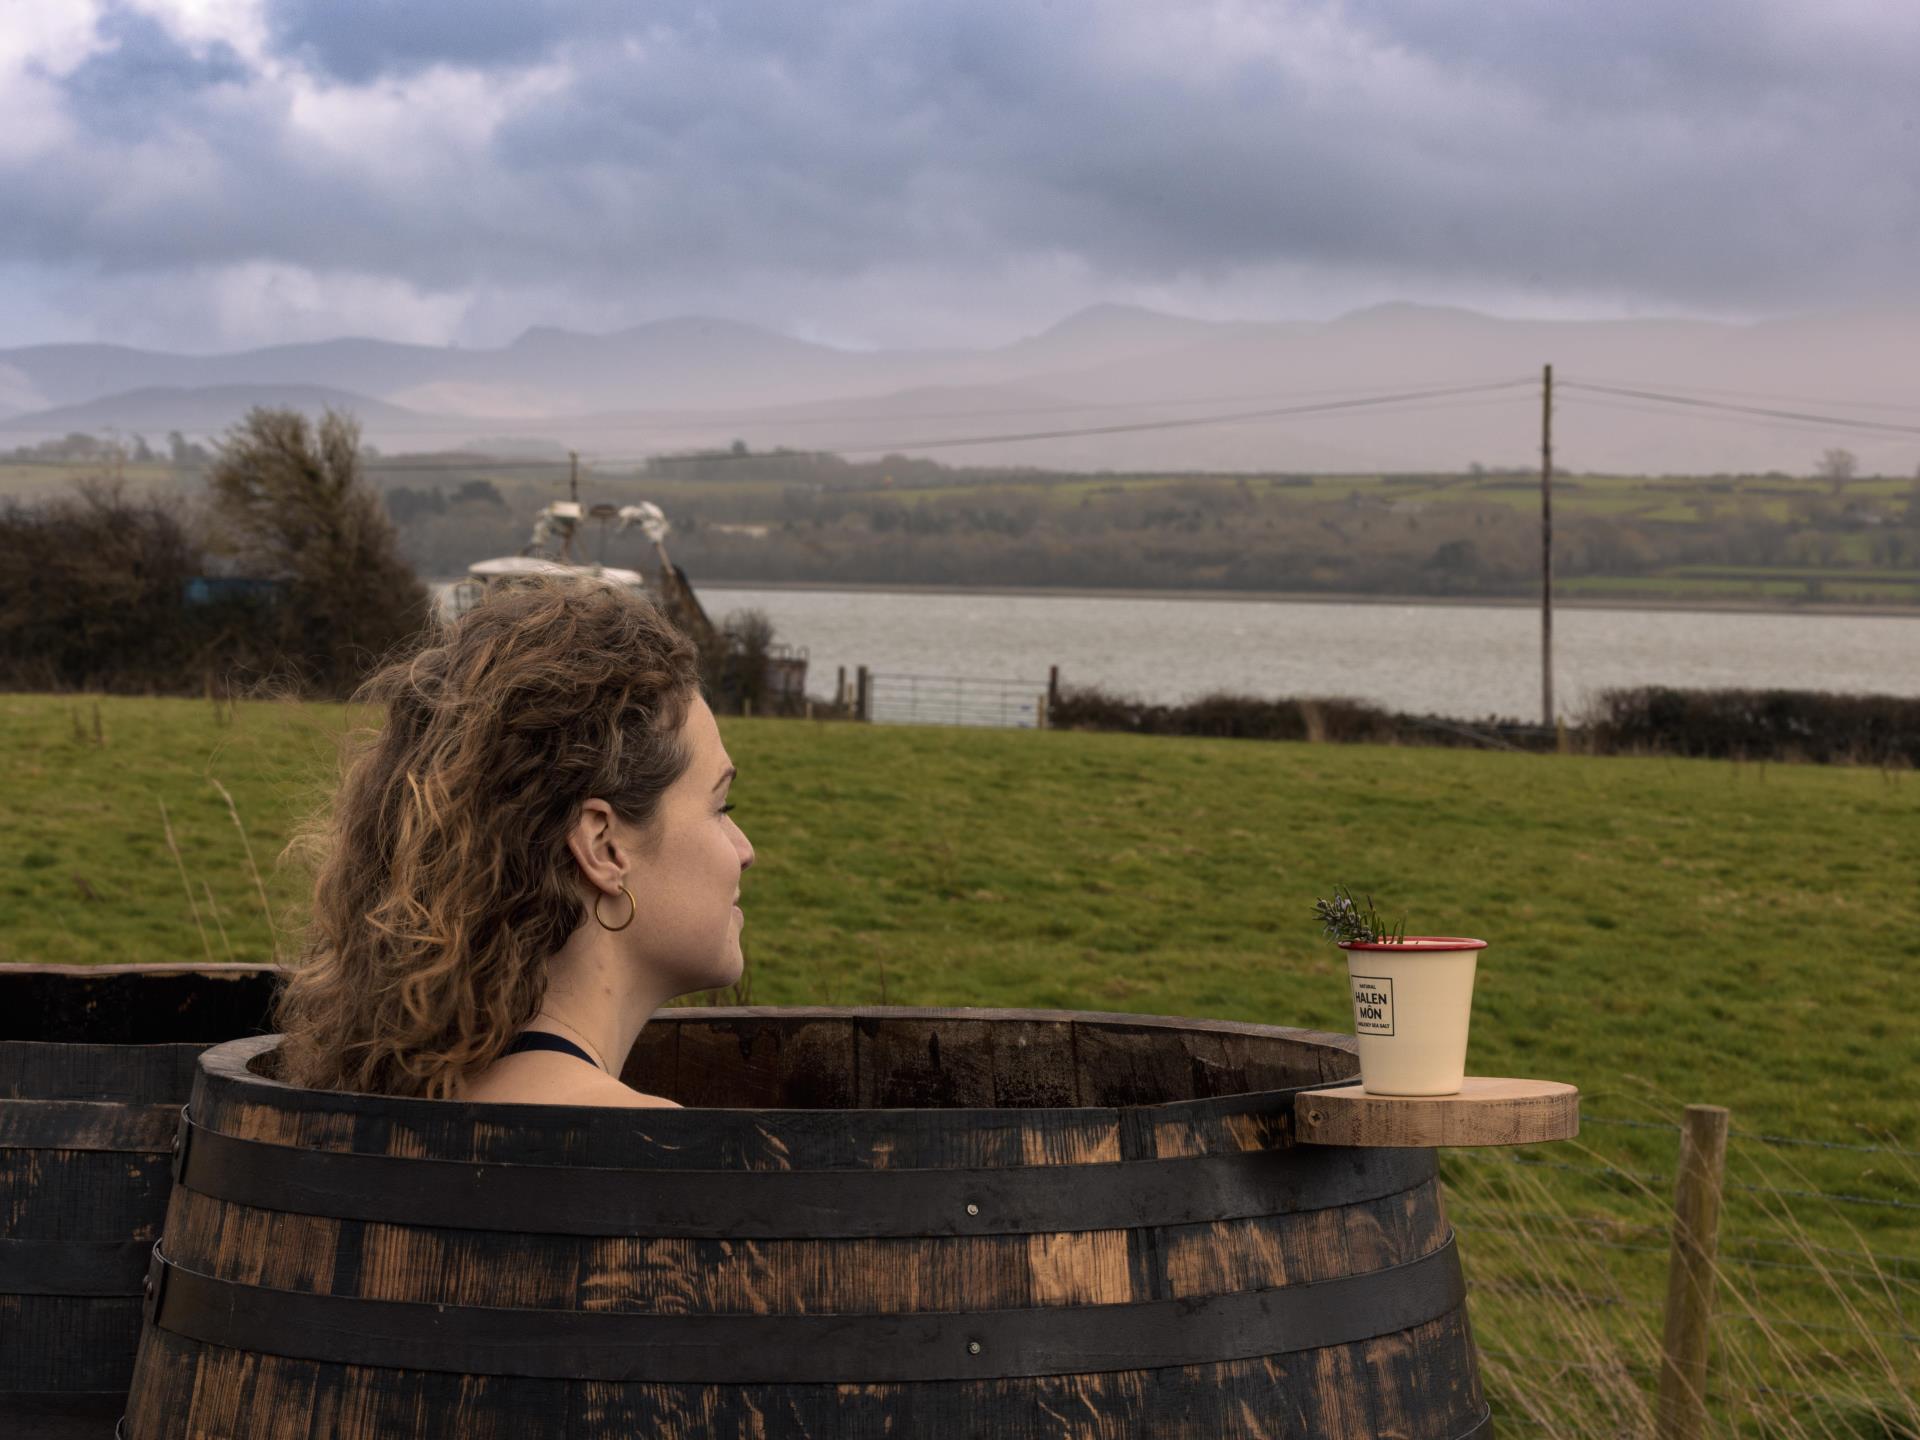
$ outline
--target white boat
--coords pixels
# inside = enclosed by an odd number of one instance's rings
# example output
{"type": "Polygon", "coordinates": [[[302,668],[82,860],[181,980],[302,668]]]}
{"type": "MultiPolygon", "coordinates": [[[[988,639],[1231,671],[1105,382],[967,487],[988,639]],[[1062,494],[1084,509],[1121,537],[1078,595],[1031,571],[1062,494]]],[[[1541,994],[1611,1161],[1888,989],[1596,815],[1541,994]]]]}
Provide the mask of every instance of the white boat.
{"type": "Polygon", "coordinates": [[[479,602],[489,588],[502,581],[538,574],[581,574],[600,579],[611,585],[645,594],[652,594],[644,575],[637,571],[611,566],[571,564],[544,557],[523,555],[501,557],[476,562],[469,566],[467,576],[453,585],[448,592],[447,606],[451,615],[458,616],[479,602]]]}
{"type": "MultiPolygon", "coordinates": [[[[654,594],[644,575],[640,571],[579,560],[574,555],[574,539],[584,518],[601,520],[603,551],[607,524],[617,521],[617,531],[638,524],[659,549],[664,569],[672,570],[663,544],[669,525],[659,507],[647,503],[619,508],[599,503],[584,514],[577,498],[553,502],[538,514],[528,546],[517,555],[491,558],[471,563],[466,577],[451,587],[447,605],[455,617],[474,606],[493,585],[536,574],[571,574],[588,576],[640,594],[654,594]],[[558,539],[558,555],[543,553],[558,539]]],[[[698,613],[695,629],[707,624],[704,612],[698,613]]],[[[671,614],[677,607],[658,599],[671,614]]]]}
{"type": "MultiPolygon", "coordinates": [[[[618,507],[601,502],[584,511],[577,497],[577,480],[570,500],[552,502],[538,514],[528,546],[519,554],[476,561],[468,567],[467,576],[450,587],[444,603],[454,618],[478,603],[492,587],[534,574],[579,574],[653,598],[667,616],[707,654],[733,649],[733,642],[715,629],[682,570],[668,558],[664,541],[671,526],[658,506],[648,502],[618,507]],[[603,555],[608,534],[638,527],[653,543],[660,559],[659,581],[653,585],[640,571],[576,559],[573,544],[584,520],[597,520],[602,526],[601,549],[603,555]]],[[[774,709],[796,709],[805,703],[806,650],[775,642],[763,657],[762,703],[774,709]]],[[[733,673],[737,660],[729,653],[722,674],[733,673]]]]}

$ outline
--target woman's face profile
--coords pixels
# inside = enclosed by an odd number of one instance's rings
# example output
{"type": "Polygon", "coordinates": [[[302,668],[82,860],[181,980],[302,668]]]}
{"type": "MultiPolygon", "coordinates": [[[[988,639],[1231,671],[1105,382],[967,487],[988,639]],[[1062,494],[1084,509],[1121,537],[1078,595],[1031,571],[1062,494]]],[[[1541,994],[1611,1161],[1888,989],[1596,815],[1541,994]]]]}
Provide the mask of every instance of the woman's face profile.
{"type": "MultiPolygon", "coordinates": [[[[726,812],[734,768],[707,702],[694,695],[679,737],[692,756],[688,769],[665,791],[652,822],[644,831],[612,817],[602,802],[590,802],[581,822],[613,842],[613,858],[635,896],[635,923],[606,937],[628,950],[630,961],[675,995],[725,986],[737,981],[744,965],[740,942],[743,913],[737,904],[742,872],[754,862],[754,851],[745,834],[726,812]],[[609,828],[596,825],[596,811],[612,822],[609,828]]],[[[609,925],[619,926],[627,911],[626,896],[596,895],[599,916],[609,925]]]]}

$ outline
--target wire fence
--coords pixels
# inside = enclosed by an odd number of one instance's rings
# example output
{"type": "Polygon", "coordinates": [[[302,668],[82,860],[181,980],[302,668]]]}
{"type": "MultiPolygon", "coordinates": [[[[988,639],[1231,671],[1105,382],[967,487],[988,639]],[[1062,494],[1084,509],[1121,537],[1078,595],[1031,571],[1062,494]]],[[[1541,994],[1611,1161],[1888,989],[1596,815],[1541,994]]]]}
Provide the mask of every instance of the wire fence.
{"type": "Polygon", "coordinates": [[[961,725],[1008,728],[1045,728],[1047,718],[1048,680],[931,675],[895,672],[871,672],[869,676],[868,719],[876,723],[961,725]]]}
{"type": "MultiPolygon", "coordinates": [[[[1646,1419],[1627,1417],[1658,1384],[1670,1270],[1676,1250],[1673,1192],[1680,1147],[1682,1126],[1650,1118],[1582,1115],[1593,1137],[1546,1151],[1450,1150],[1447,1204],[1467,1251],[1470,1290],[1501,1429],[1566,1435],[1645,1434],[1646,1419]],[[1542,1377],[1565,1374],[1565,1400],[1542,1377]]],[[[1706,1396],[1720,1417],[1712,1434],[1772,1433],[1767,1427],[1816,1403],[1889,1419],[1888,1435],[1908,1435],[1920,1374],[1920,1230],[1911,1217],[1920,1210],[1920,1154],[1894,1137],[1855,1140],[1730,1128],[1714,1269],[1717,1297],[1710,1323],[1713,1364],[1706,1396]]]]}
{"type": "MultiPolygon", "coordinates": [[[[1865,1144],[1754,1132],[1734,1128],[1729,1131],[1733,1138],[1753,1141],[1771,1146],[1812,1148],[1834,1151],[1874,1154],[1885,1154],[1908,1158],[1920,1159],[1920,1151],[1889,1144],[1865,1144]]],[[[1581,1125],[1661,1131],[1678,1134],[1681,1127],[1673,1123],[1587,1115],[1582,1114],[1581,1125]]]]}

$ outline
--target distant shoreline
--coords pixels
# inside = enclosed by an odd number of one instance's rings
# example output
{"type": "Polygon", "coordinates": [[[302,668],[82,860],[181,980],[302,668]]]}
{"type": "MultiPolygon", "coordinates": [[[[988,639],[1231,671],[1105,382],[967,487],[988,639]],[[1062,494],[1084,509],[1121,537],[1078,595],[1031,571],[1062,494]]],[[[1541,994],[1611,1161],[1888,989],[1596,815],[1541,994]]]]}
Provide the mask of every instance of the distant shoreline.
{"type": "MultiPolygon", "coordinates": [[[[1357,604],[1434,607],[1539,609],[1538,597],[1457,597],[1266,591],[961,585],[850,582],[760,581],[701,577],[695,581],[696,594],[702,590],[740,590],[948,595],[1212,601],[1248,603],[1357,604]]],[[[1820,601],[1787,606],[1762,600],[1718,599],[1655,599],[1623,600],[1555,597],[1554,608],[1626,611],[1744,613],[1787,616],[1920,618],[1920,606],[1877,605],[1820,601]]]]}

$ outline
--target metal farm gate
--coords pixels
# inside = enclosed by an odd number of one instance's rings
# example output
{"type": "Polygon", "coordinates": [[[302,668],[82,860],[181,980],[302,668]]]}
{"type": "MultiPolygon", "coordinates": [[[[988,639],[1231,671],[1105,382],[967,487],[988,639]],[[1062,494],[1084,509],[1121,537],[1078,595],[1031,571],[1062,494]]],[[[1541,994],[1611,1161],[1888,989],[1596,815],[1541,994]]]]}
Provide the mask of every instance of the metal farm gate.
{"type": "Polygon", "coordinates": [[[875,723],[967,725],[1012,728],[1046,728],[1049,687],[1048,679],[1017,679],[869,672],[864,718],[875,723]]]}

